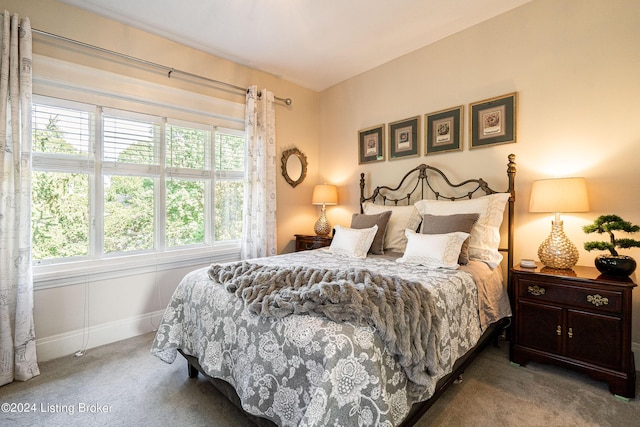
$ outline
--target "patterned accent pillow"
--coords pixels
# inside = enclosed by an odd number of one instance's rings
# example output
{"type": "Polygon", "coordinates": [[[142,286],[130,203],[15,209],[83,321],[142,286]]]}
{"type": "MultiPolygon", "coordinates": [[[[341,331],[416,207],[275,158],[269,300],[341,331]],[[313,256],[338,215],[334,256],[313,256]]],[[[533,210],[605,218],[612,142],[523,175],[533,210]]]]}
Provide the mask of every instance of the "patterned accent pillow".
{"type": "Polygon", "coordinates": [[[500,242],[500,227],[503,220],[505,207],[510,195],[509,193],[498,193],[469,200],[448,201],[436,200],[423,200],[416,202],[415,206],[422,215],[446,215],[466,213],[478,213],[479,217],[471,232],[469,247],[469,258],[485,262],[492,268],[498,267],[503,258],[498,249],[500,242]]]}
{"type": "MultiPolygon", "coordinates": [[[[438,215],[423,215],[421,234],[444,234],[459,231],[471,234],[473,227],[479,218],[479,214],[474,213],[470,214],[438,215]]],[[[458,260],[458,264],[463,265],[467,265],[469,261],[468,248],[470,238],[467,238],[462,245],[458,260]]]]}
{"type": "Polygon", "coordinates": [[[457,269],[459,266],[457,262],[460,253],[461,247],[465,240],[469,237],[468,233],[460,232],[456,232],[444,234],[419,234],[412,230],[408,229],[405,232],[408,242],[403,256],[395,261],[402,263],[423,265],[432,268],[436,268],[457,269]]]}
{"type": "Polygon", "coordinates": [[[366,257],[378,229],[377,224],[370,228],[360,229],[349,228],[336,225],[334,228],[335,231],[334,236],[329,248],[329,252],[356,258],[364,258],[366,257]]]}
{"type": "Polygon", "coordinates": [[[386,211],[391,211],[392,213],[388,223],[388,226],[384,241],[384,249],[389,251],[398,252],[404,252],[407,243],[407,239],[404,233],[405,229],[417,230],[422,219],[420,214],[414,205],[402,206],[377,205],[370,202],[365,202],[362,206],[365,214],[379,214],[386,211]]]}
{"type": "Polygon", "coordinates": [[[392,213],[390,210],[379,214],[373,215],[361,214],[355,213],[352,215],[351,228],[358,229],[369,228],[375,225],[379,226],[369,251],[371,254],[384,254],[384,239],[386,234],[388,222],[392,213]]]}

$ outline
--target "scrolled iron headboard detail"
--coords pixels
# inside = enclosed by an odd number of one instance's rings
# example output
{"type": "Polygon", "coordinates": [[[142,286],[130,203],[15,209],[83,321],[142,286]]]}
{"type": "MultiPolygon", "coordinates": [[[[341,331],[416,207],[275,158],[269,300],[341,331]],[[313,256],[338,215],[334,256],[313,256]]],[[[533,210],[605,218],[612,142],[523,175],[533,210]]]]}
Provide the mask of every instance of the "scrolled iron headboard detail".
{"type": "MultiPolygon", "coordinates": [[[[430,190],[436,200],[443,199],[453,201],[463,199],[471,199],[476,192],[481,191],[486,195],[494,194],[500,192],[491,188],[485,180],[481,178],[469,179],[456,184],[451,182],[444,172],[438,168],[424,164],[420,164],[405,174],[396,187],[386,186],[386,185],[375,187],[369,197],[365,197],[365,174],[361,172],[360,183],[360,203],[362,212],[362,204],[367,201],[375,202],[380,200],[384,205],[391,204],[397,205],[401,202],[411,203],[414,196],[418,196],[417,201],[425,198],[427,189],[430,190]],[[464,193],[456,195],[452,193],[447,195],[435,188],[430,176],[442,178],[448,187],[446,190],[451,190],[469,185],[476,185],[464,193]],[[397,192],[406,184],[411,183],[411,179],[416,179],[411,189],[402,195],[392,195],[397,192]]],[[[515,154],[509,154],[507,173],[509,180],[509,188],[506,192],[511,193],[511,198],[515,200],[514,180],[516,171],[515,154]]]]}
{"type": "MultiPolygon", "coordinates": [[[[480,195],[488,195],[500,192],[493,189],[481,178],[469,179],[457,184],[452,183],[440,169],[426,164],[422,164],[407,172],[396,187],[384,186],[379,186],[373,189],[370,197],[365,197],[365,173],[360,174],[360,210],[363,214],[363,204],[368,201],[375,202],[379,200],[386,205],[391,203],[397,205],[406,201],[407,205],[412,203],[412,199],[416,201],[425,198],[428,189],[436,200],[441,199],[450,200],[471,199],[477,191],[481,191],[480,195]],[[448,187],[446,190],[452,192],[451,196],[436,189],[429,176],[440,177],[448,187]],[[393,192],[398,192],[404,185],[411,186],[411,178],[416,174],[415,183],[405,194],[394,196],[393,192]],[[453,190],[466,185],[472,185],[468,191],[455,195],[453,190]]],[[[516,166],[514,154],[509,154],[507,168],[508,188],[504,193],[510,193],[507,210],[507,247],[498,249],[507,253],[507,269],[508,283],[511,283],[511,268],[513,264],[514,229],[515,197],[515,184],[516,166]]]]}

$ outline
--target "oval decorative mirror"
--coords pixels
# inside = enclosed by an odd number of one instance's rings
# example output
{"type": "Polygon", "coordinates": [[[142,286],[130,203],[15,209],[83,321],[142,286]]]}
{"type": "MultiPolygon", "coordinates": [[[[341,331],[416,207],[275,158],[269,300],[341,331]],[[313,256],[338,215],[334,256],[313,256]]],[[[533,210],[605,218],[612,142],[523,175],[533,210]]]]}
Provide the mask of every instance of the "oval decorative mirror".
{"type": "Polygon", "coordinates": [[[296,148],[294,148],[283,151],[281,162],[282,174],[286,181],[293,187],[295,187],[305,179],[307,171],[307,160],[305,155],[301,151],[296,148]]]}

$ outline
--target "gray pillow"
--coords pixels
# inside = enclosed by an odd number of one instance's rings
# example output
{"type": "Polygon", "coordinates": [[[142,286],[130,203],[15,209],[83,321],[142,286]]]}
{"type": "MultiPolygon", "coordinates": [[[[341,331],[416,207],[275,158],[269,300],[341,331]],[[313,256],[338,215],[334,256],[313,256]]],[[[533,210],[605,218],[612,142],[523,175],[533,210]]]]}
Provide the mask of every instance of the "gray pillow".
{"type": "MultiPolygon", "coordinates": [[[[459,231],[468,233],[470,234],[473,227],[479,218],[479,214],[475,213],[469,214],[437,215],[423,214],[422,228],[421,234],[445,234],[459,231]]],[[[462,246],[458,261],[458,264],[465,265],[469,262],[468,252],[469,238],[467,238],[462,246]]]]}
{"type": "Polygon", "coordinates": [[[384,240],[389,219],[393,211],[386,211],[379,214],[367,215],[354,213],[352,217],[351,228],[360,229],[373,227],[373,225],[377,225],[378,229],[368,253],[377,254],[384,254],[384,240]]]}

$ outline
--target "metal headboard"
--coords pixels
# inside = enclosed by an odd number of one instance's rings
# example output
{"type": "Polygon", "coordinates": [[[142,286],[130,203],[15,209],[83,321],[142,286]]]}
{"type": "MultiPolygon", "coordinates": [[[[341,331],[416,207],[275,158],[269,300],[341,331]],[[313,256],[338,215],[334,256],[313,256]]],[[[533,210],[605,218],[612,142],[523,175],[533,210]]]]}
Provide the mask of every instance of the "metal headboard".
{"type": "MultiPolygon", "coordinates": [[[[468,179],[457,184],[451,182],[442,170],[425,164],[421,164],[408,172],[407,172],[396,187],[384,186],[375,187],[369,197],[365,197],[365,174],[361,172],[360,183],[360,209],[363,214],[363,203],[367,201],[376,202],[386,205],[411,204],[412,202],[428,198],[430,192],[436,200],[441,199],[450,200],[471,199],[474,195],[478,196],[494,194],[500,192],[493,189],[481,178],[468,179]],[[455,190],[467,186],[468,190],[455,192],[455,190]],[[443,186],[444,190],[438,190],[436,184],[443,186]],[[403,194],[399,194],[401,189],[405,189],[403,194]],[[443,181],[444,185],[438,181],[443,181]]],[[[508,225],[507,232],[507,248],[499,248],[503,252],[507,252],[508,272],[508,282],[511,283],[511,268],[513,264],[513,248],[516,162],[514,154],[509,154],[507,168],[508,188],[504,193],[510,193],[507,210],[508,225]]]]}

